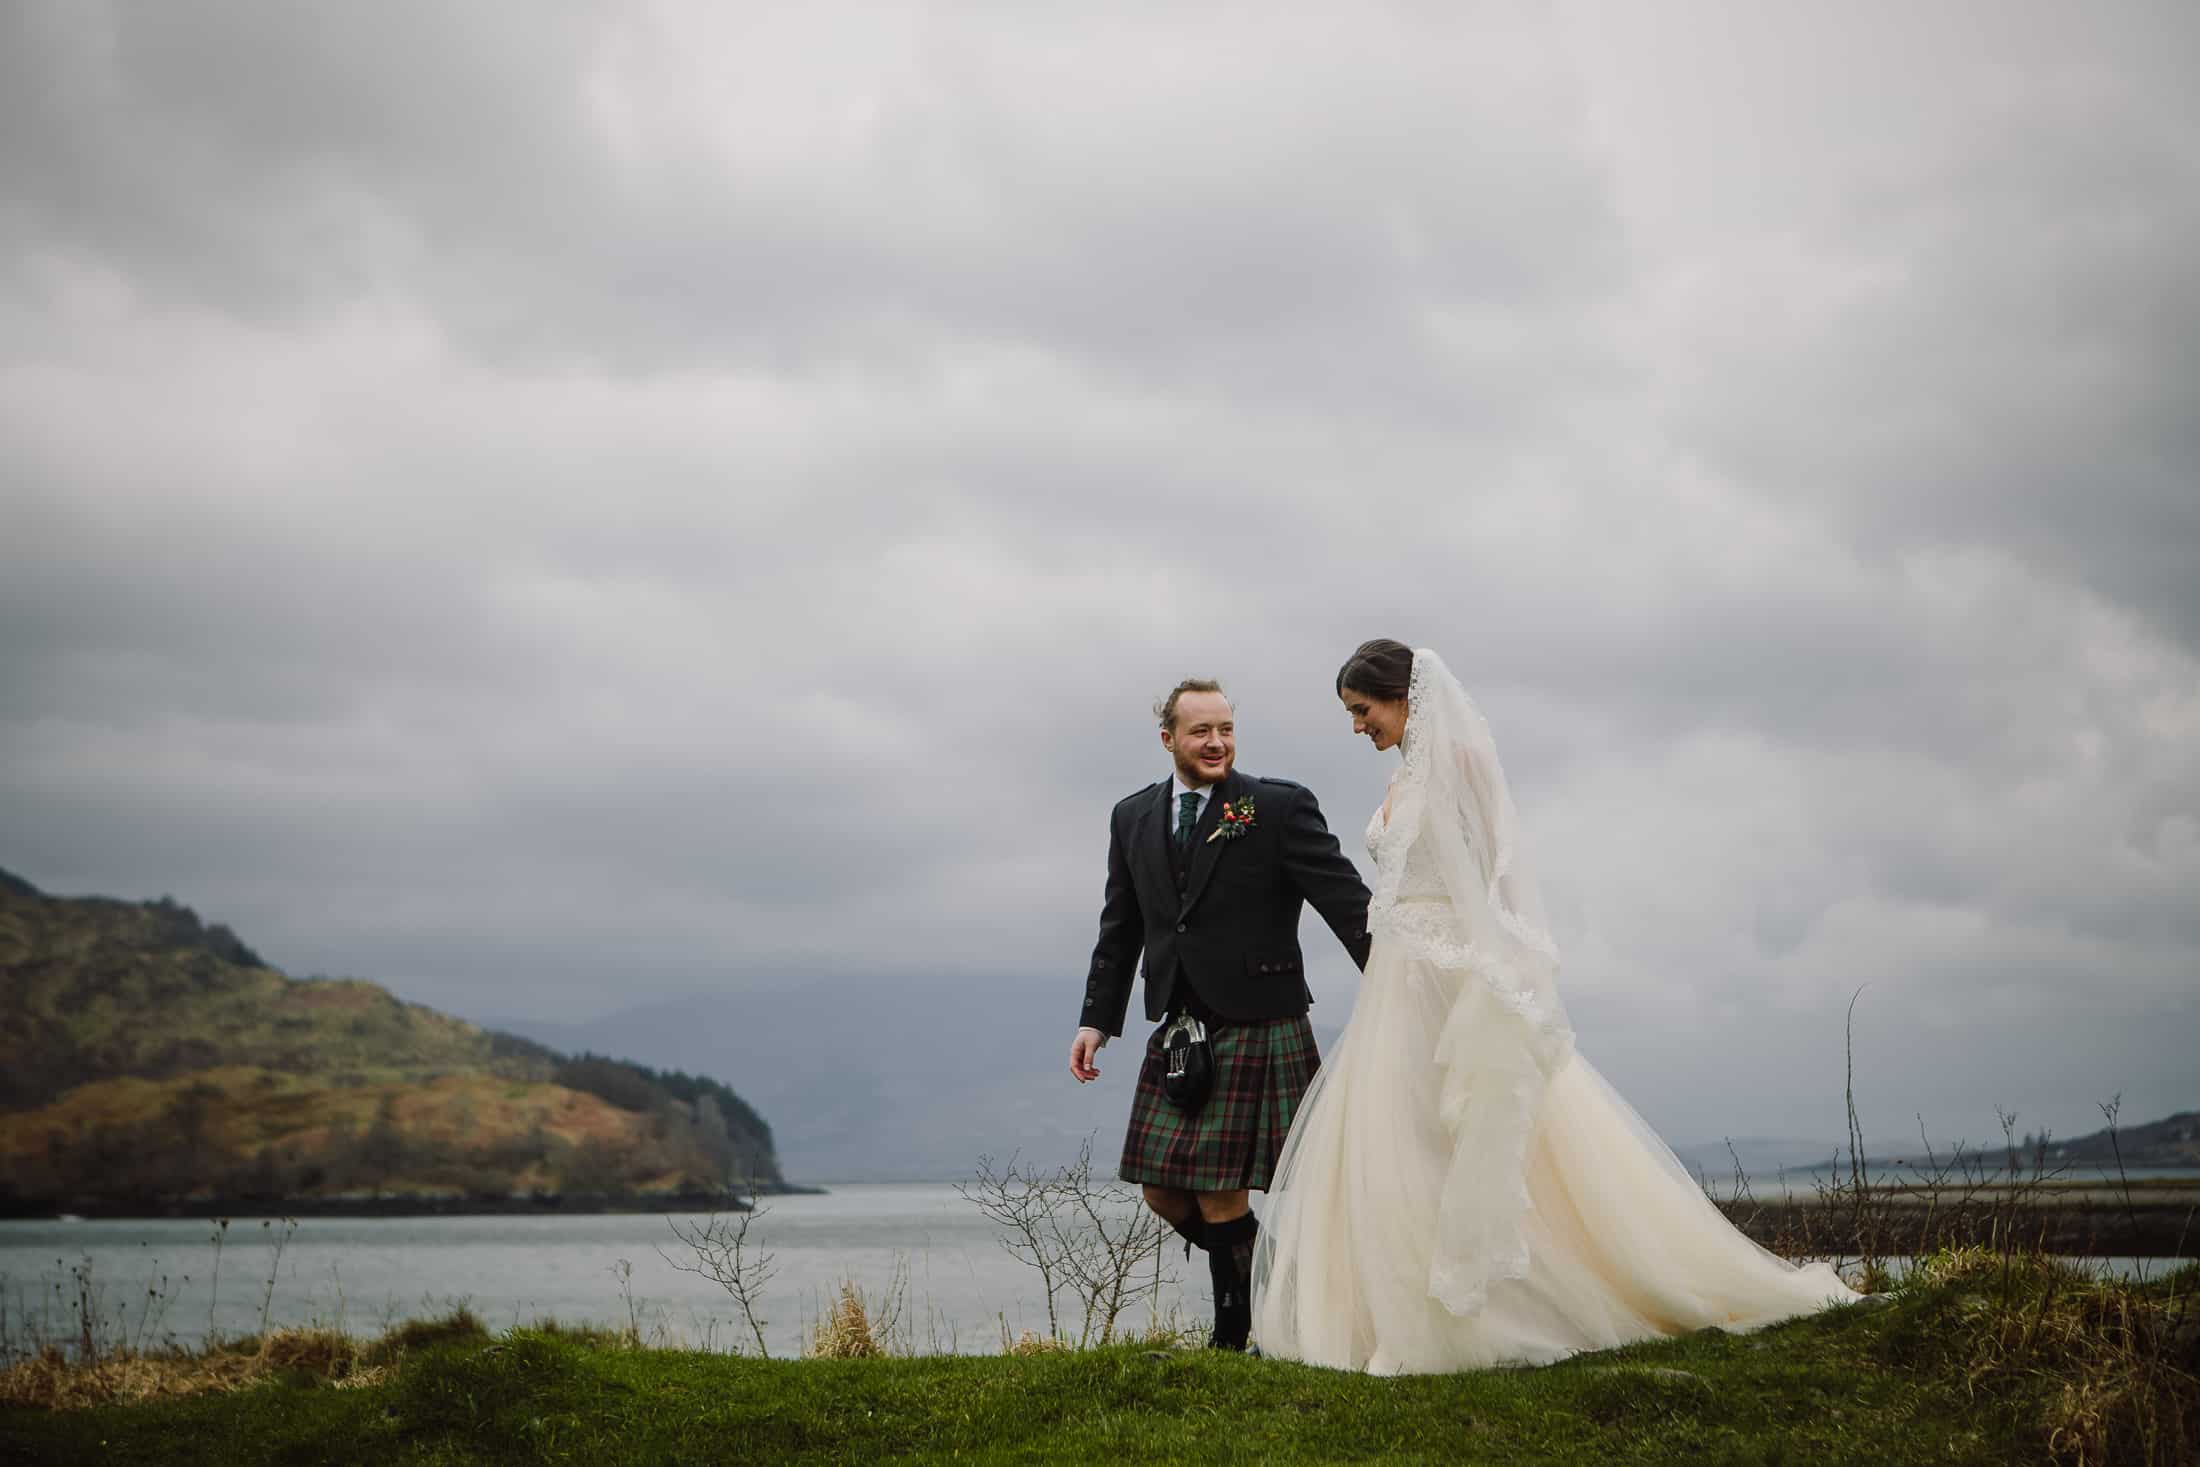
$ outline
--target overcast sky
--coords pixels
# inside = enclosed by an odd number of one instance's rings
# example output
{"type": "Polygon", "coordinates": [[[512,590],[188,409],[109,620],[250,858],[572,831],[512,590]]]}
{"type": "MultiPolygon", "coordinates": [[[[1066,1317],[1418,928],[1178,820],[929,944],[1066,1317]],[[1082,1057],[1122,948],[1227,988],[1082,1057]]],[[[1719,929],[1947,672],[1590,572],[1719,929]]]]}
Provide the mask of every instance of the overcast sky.
{"type": "MultiPolygon", "coordinates": [[[[251,4],[23,0],[0,9],[0,864],[56,892],[184,899],[294,973],[362,974],[445,1010],[575,1021],[649,999],[848,981],[1028,987],[1034,1034],[1066,1047],[1094,928],[1111,801],[1167,770],[1145,709],[1179,675],[1219,674],[1239,699],[1242,767],[1309,783],[1354,854],[1388,766],[1350,734],[1329,682],[1355,643],[1382,634],[1441,649],[1491,716],[1558,923],[1582,1049],[1671,1137],[1840,1133],[1840,1014],[1855,988],[1867,1128],[1985,1135],[1997,1103],[2068,1134],[2115,1090],[2141,1119],[2200,1102],[2200,9],[2166,4],[1195,5],[251,4]]],[[[1323,1014],[1341,1020],[1355,975],[1312,928],[1323,1014]]]]}

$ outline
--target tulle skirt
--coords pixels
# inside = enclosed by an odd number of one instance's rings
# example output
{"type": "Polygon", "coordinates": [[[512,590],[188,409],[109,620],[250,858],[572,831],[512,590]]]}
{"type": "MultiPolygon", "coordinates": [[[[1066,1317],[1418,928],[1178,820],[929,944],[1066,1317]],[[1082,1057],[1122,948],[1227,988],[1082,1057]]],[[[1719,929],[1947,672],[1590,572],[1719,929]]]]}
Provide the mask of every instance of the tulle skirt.
{"type": "Polygon", "coordinates": [[[1287,1140],[1266,1205],[1254,1274],[1254,1338],[1265,1355],[1376,1373],[1423,1373],[1552,1361],[1572,1354],[1715,1326],[1739,1332],[1857,1298],[1824,1263],[1798,1268],[1763,1250],[1733,1227],[1654,1132],[1570,1045],[1548,1075],[1524,1075],[1522,1023],[1477,982],[1433,969],[1379,937],[1348,1026],[1312,1083],[1287,1140]],[[1507,1255],[1473,1299],[1445,1287],[1440,1229],[1447,1186],[1525,1190],[1507,1255]],[[1539,1094],[1526,1120],[1507,1129],[1467,1124],[1457,1097],[1477,1091],[1484,1120],[1505,1094],[1539,1094]]]}

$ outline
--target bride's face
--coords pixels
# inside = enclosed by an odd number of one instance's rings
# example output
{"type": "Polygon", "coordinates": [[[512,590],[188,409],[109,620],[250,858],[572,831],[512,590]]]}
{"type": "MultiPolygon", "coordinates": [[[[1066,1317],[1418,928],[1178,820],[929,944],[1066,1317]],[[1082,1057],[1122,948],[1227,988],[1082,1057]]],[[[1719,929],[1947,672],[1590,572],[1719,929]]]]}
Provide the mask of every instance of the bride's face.
{"type": "Polygon", "coordinates": [[[1339,696],[1351,718],[1354,735],[1368,737],[1378,751],[1396,747],[1401,740],[1406,724],[1408,705],[1405,699],[1380,699],[1348,687],[1339,696]]]}

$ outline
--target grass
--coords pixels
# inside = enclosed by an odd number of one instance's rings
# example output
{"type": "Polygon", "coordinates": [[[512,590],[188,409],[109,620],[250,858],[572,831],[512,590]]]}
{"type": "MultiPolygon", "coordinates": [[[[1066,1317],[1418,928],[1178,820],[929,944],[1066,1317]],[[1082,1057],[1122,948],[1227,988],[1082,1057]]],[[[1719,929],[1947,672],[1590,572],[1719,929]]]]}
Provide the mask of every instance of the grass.
{"type": "Polygon", "coordinates": [[[415,1325],[349,1355],[324,1343],[245,1380],[76,1410],[0,1405],[0,1459],[12,1462],[669,1463],[866,1460],[1236,1462],[1874,1463],[2177,1462],[2200,1438],[2199,1348],[2172,1311],[2200,1279],[2192,1266],[2147,1286],[2087,1279],[2044,1262],[1949,1254],[1878,1306],[1847,1307],[1743,1338],[1715,1332],[1579,1358],[1544,1369],[1383,1380],[1213,1352],[1132,1345],[990,1356],[776,1360],[632,1347],[610,1333],[538,1327],[493,1337],[466,1323],[415,1325]],[[2136,1319],[2155,1331],[2150,1352],[2118,1347],[2136,1319]]]}

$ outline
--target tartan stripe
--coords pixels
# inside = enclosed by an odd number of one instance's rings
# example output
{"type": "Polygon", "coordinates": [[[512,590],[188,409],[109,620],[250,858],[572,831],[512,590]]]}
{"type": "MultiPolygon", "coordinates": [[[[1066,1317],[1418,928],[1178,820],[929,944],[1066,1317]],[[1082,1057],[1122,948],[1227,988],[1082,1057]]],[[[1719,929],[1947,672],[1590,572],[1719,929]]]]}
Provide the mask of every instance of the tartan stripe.
{"type": "Polygon", "coordinates": [[[1157,1026],[1147,1041],[1118,1174],[1123,1181],[1195,1191],[1266,1190],[1297,1107],[1320,1064],[1318,1051],[1307,1016],[1209,1025],[1215,1072],[1211,1093],[1198,1111],[1187,1114],[1168,1099],[1161,1083],[1168,1062],[1160,1040],[1166,1025],[1157,1026]]]}

